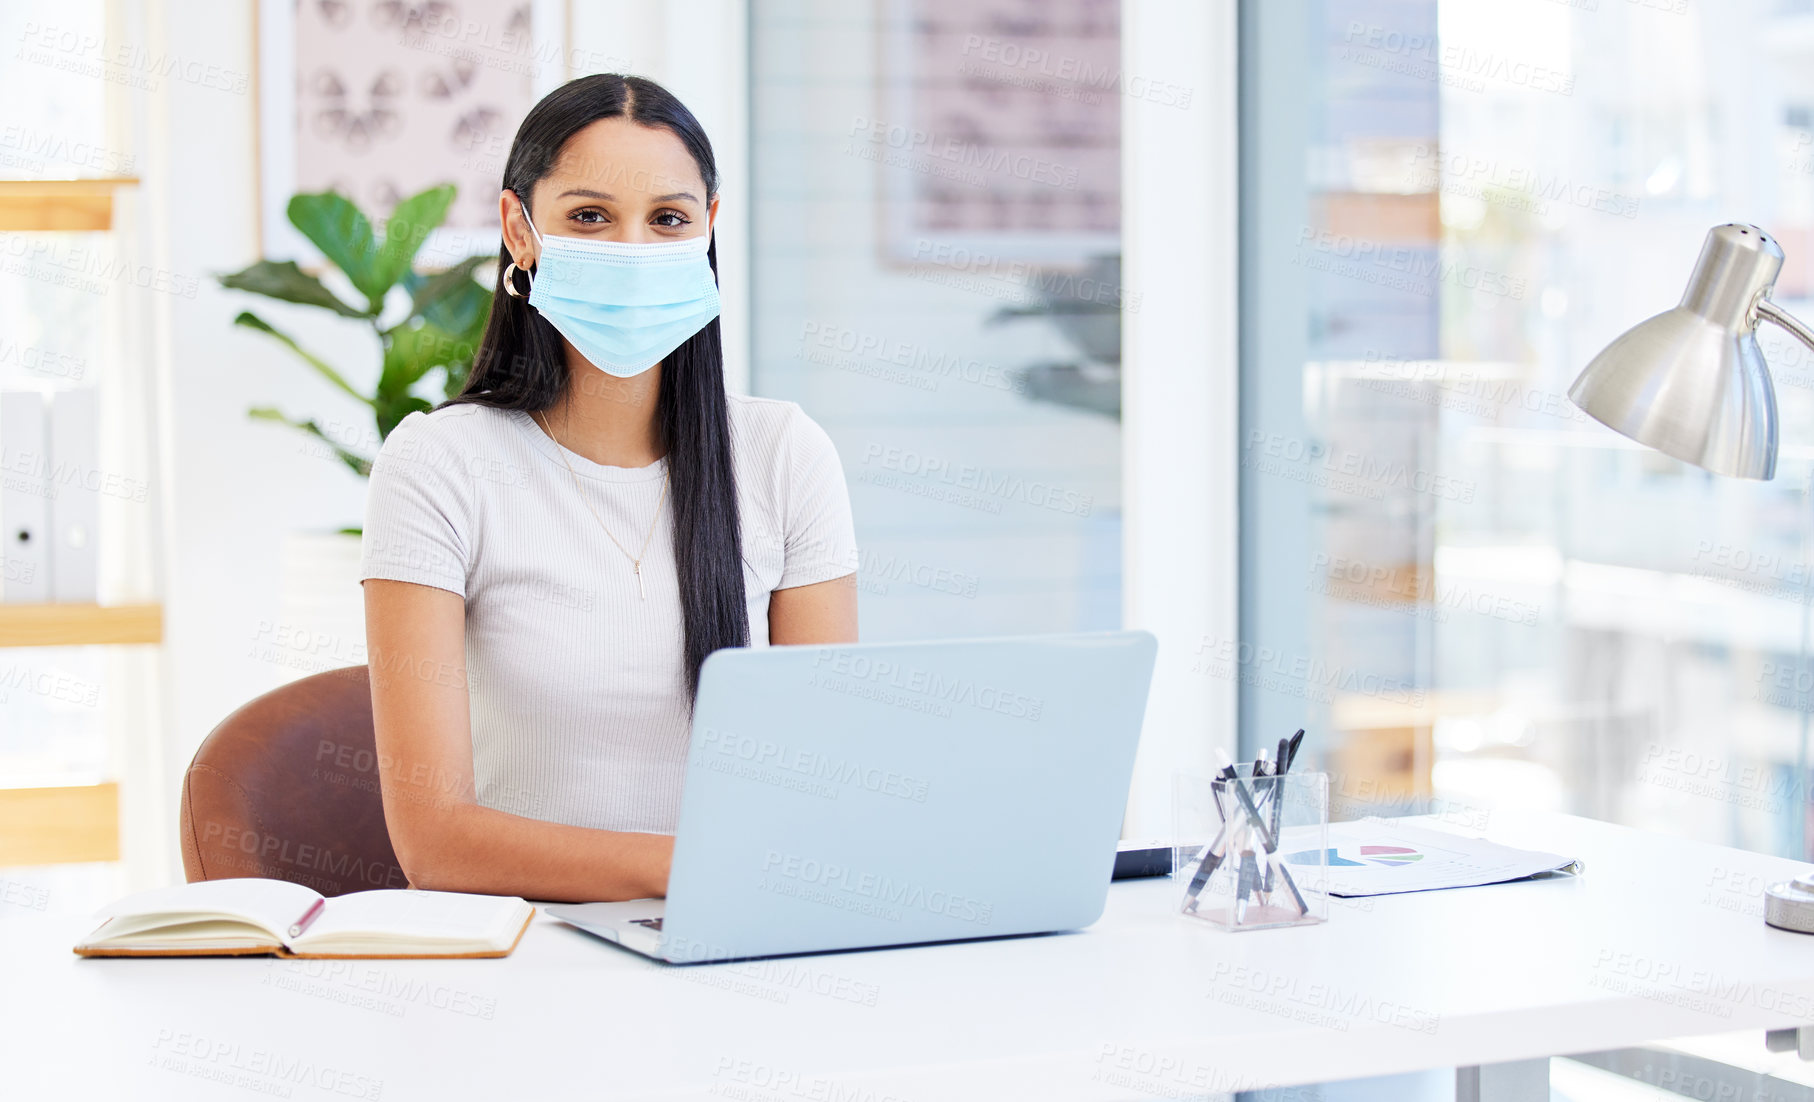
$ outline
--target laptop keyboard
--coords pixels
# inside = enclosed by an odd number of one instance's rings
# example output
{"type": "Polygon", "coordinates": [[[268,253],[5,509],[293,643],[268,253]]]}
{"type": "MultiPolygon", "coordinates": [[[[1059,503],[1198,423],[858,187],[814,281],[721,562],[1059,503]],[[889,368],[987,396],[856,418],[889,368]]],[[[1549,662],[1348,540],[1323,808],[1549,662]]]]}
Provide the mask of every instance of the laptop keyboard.
{"type": "Polygon", "coordinates": [[[663,919],[659,917],[645,919],[631,920],[631,924],[641,925],[656,931],[661,931],[663,919]]]}

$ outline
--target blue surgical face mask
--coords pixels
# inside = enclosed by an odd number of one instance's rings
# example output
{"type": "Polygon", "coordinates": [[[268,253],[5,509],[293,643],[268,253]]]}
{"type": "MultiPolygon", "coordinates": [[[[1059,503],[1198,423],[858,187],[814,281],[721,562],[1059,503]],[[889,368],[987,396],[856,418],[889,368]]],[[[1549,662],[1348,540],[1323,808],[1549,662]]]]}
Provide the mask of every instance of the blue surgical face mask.
{"type": "Polygon", "coordinates": [[[529,223],[541,247],[528,302],[594,366],[616,377],[631,377],[651,368],[720,314],[720,297],[708,257],[710,234],[670,242],[620,243],[541,234],[529,223]]]}

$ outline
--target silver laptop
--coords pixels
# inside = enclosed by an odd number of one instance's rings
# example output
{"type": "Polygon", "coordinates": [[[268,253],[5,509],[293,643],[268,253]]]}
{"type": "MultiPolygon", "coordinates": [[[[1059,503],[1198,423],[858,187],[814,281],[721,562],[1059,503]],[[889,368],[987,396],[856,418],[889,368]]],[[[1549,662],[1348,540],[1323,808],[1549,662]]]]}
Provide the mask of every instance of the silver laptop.
{"type": "Polygon", "coordinates": [[[685,963],[1051,932],[1085,927],[1099,918],[1106,900],[1156,651],[1156,639],[1144,631],[933,642],[726,649],[710,655],[701,672],[667,899],[549,906],[547,912],[578,928],[659,960],[685,963]]]}

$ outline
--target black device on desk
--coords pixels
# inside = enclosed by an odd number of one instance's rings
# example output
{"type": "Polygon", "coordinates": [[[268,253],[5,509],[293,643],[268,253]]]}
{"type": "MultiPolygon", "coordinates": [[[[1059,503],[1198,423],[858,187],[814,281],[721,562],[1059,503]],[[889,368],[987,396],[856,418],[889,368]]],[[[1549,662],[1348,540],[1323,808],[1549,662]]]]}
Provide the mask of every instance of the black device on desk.
{"type": "Polygon", "coordinates": [[[1172,873],[1173,848],[1169,843],[1147,840],[1124,840],[1119,846],[1113,867],[1112,880],[1116,880],[1168,876],[1172,873]]]}

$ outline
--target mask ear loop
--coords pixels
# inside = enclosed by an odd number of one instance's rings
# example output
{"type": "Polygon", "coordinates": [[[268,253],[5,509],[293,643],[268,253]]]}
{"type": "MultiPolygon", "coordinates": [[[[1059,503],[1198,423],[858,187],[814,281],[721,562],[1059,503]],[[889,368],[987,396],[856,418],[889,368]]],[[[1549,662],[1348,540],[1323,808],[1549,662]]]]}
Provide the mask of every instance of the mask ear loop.
{"type": "MultiPolygon", "coordinates": [[[[518,267],[513,260],[507,264],[503,273],[503,284],[506,294],[516,299],[526,299],[533,291],[533,274],[526,270],[518,267]],[[523,275],[529,286],[529,291],[518,291],[514,277],[519,273],[523,275]]],[[[528,211],[519,198],[519,206],[525,223],[530,229],[539,246],[543,244],[542,238],[533,223],[528,211]]]]}

